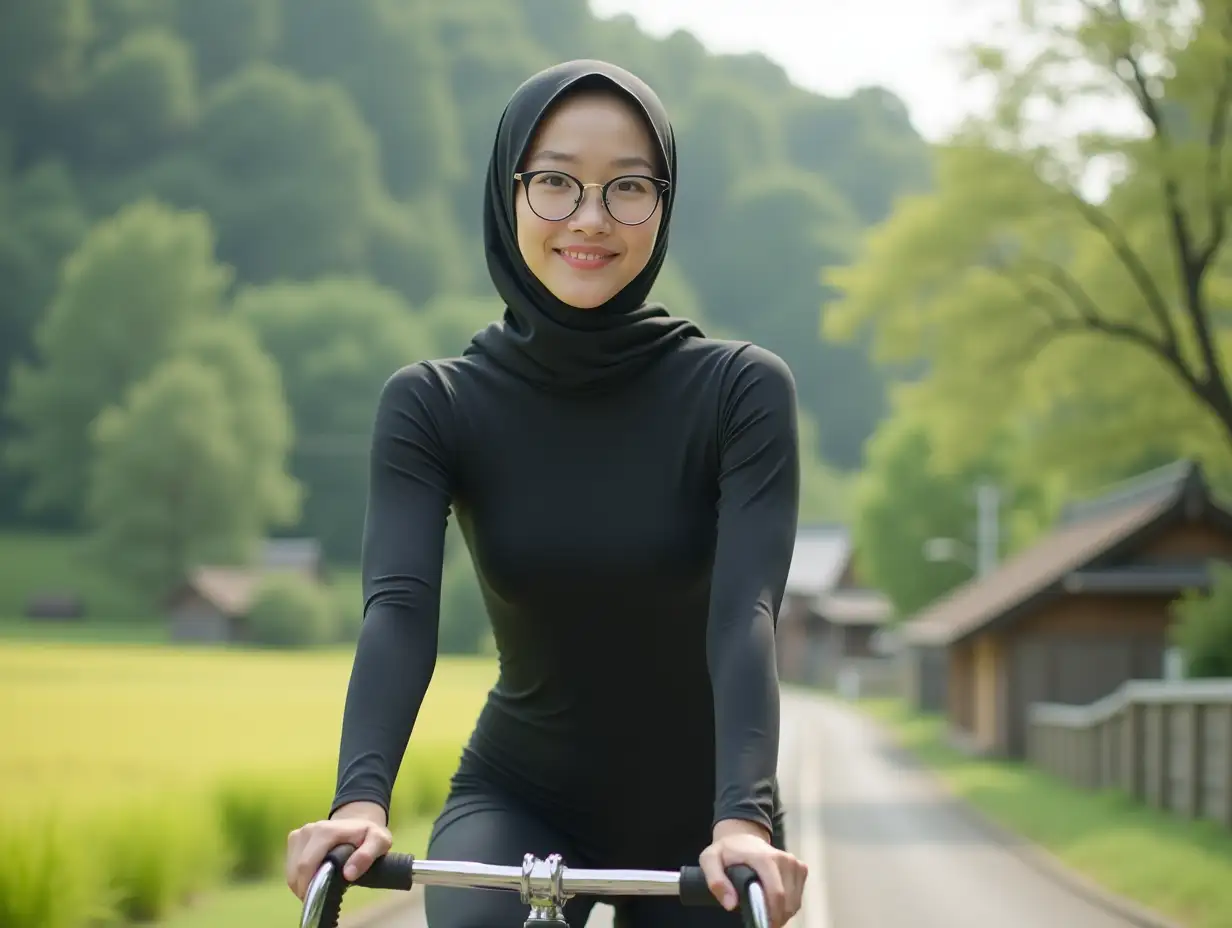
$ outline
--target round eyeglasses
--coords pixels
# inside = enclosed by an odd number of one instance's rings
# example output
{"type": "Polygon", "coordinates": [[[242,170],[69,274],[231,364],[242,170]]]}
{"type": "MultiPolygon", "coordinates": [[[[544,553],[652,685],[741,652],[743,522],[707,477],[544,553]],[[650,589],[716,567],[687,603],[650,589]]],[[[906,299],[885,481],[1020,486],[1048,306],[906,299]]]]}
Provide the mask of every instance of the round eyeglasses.
{"type": "Polygon", "coordinates": [[[593,187],[600,188],[602,200],[611,218],[624,225],[637,226],[651,218],[663,194],[671,185],[668,181],[645,175],[626,175],[614,178],[603,184],[585,184],[568,173],[555,170],[538,170],[514,174],[514,179],[522,183],[526,191],[528,205],[535,214],[546,221],[561,221],[573,215],[581,203],[586,189],[593,187]]]}

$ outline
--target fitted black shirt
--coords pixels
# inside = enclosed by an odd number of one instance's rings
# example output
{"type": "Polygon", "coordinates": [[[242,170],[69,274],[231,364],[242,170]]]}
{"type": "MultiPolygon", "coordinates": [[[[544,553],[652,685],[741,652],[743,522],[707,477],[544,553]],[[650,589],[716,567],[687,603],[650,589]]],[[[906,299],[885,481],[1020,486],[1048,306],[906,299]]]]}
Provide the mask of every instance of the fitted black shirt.
{"type": "Polygon", "coordinates": [[[445,525],[452,508],[470,549],[499,650],[499,673],[466,749],[466,757],[508,792],[600,842],[632,828],[666,834],[727,818],[749,819],[770,828],[779,806],[776,775],[780,718],[773,635],[796,535],[799,483],[795,386],[786,364],[772,352],[741,342],[686,336],[634,377],[608,389],[574,393],[538,388],[482,356],[416,363],[397,372],[384,386],[375,421],[363,556],[364,618],[345,707],[335,808],[364,799],[388,807],[393,783],[435,666],[445,525]]]}

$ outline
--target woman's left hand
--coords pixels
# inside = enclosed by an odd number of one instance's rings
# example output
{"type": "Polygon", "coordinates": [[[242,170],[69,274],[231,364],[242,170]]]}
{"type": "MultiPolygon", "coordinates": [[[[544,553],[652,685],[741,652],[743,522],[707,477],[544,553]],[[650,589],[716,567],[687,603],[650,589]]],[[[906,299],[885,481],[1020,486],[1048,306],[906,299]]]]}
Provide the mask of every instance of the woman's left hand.
{"type": "Polygon", "coordinates": [[[774,847],[766,830],[756,823],[738,820],[724,820],[714,826],[712,844],[701,854],[700,863],[711,891],[726,909],[733,910],[738,902],[735,890],[725,873],[726,868],[738,864],[748,865],[758,874],[765,896],[773,928],[782,928],[800,909],[803,889],[807,874],[807,866],[793,855],[774,847]]]}

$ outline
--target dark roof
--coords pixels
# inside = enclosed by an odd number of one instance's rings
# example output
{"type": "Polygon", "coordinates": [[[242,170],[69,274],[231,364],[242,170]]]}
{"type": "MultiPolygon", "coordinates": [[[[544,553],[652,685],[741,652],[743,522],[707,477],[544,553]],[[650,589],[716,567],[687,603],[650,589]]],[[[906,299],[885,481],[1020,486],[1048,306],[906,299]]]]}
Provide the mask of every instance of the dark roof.
{"type": "Polygon", "coordinates": [[[1063,582],[1064,589],[1068,592],[1178,593],[1189,589],[1208,590],[1212,580],[1209,562],[1196,563],[1158,564],[1140,564],[1104,569],[1080,569],[1068,575],[1063,582]]]}
{"type": "MultiPolygon", "coordinates": [[[[1112,488],[1097,499],[1068,507],[1054,532],[985,575],[958,588],[917,614],[902,630],[909,643],[938,645],[954,643],[1000,620],[1009,620],[1044,597],[1065,589],[1067,578],[1070,585],[1085,579],[1108,582],[1107,570],[1091,571],[1112,566],[1106,563],[1114,552],[1149,529],[1175,517],[1199,518],[1204,512],[1214,512],[1232,532],[1232,514],[1213,503],[1199,466],[1184,460],[1112,488]]],[[[1172,580],[1182,579],[1173,568],[1172,580]]]]}

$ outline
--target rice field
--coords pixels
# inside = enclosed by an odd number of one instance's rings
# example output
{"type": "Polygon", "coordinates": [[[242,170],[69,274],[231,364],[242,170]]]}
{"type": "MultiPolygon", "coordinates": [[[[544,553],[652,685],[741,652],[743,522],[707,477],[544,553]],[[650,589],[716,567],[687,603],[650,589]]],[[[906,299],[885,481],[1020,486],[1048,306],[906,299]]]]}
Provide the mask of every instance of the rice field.
{"type": "MultiPolygon", "coordinates": [[[[350,651],[298,654],[274,652],[178,649],[158,646],[96,646],[0,642],[0,717],[3,721],[5,749],[0,755],[0,805],[66,807],[208,785],[229,774],[271,774],[333,768],[351,660],[350,651]]],[[[410,749],[455,750],[467,736],[496,672],[492,659],[441,659],[421,713],[410,749]]]]}
{"type": "MultiPolygon", "coordinates": [[[[20,858],[29,865],[0,870],[0,923],[13,928],[84,928],[98,917],[90,908],[102,894],[120,923],[164,919],[205,893],[234,880],[262,880],[276,874],[288,829],[329,811],[341,717],[350,671],[350,651],[291,653],[137,645],[101,645],[0,641],[0,855],[20,858]]],[[[394,793],[394,833],[417,834],[443,801],[448,779],[497,670],[492,658],[441,659],[421,713],[394,793]]]]}

